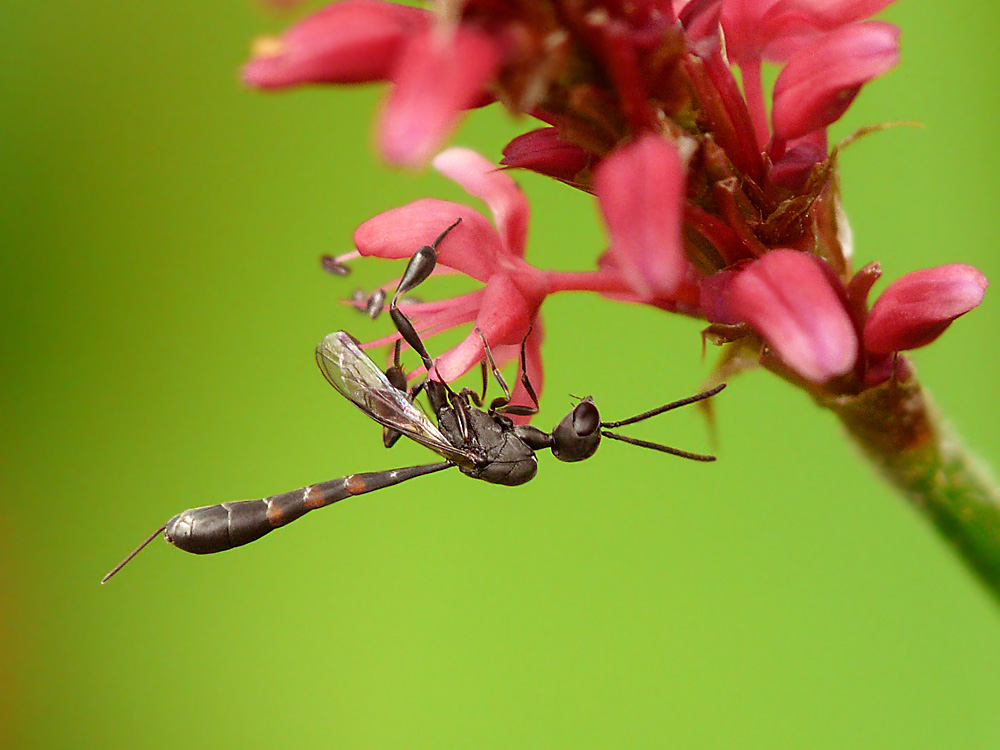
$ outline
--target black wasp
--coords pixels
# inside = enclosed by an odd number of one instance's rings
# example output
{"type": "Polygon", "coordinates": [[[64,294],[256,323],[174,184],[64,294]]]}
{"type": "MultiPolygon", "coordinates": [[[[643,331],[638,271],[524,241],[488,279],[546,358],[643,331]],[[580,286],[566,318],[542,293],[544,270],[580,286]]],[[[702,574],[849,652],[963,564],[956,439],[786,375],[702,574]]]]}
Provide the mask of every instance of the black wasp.
{"type": "MultiPolygon", "coordinates": [[[[482,363],[482,395],[465,387],[457,394],[447,383],[425,377],[409,390],[400,363],[400,341],[396,345],[394,363],[385,373],[363,352],[353,336],[341,330],[327,335],[316,349],[316,360],[325,378],[343,396],[384,428],[384,444],[390,448],[402,434],[439,454],[445,461],[384,471],[353,474],[262,499],[231,502],[191,509],[172,517],[101,580],[105,583],[162,531],[167,541],[185,551],[200,554],[220,552],[251,542],[317,508],[452,467],[473,478],[500,485],[516,486],[531,480],[537,472],[536,452],[547,448],[560,461],[580,461],[593,456],[605,437],[699,461],[715,461],[715,456],[697,454],[617,434],[610,431],[716,395],[726,384],[616,422],[602,422],[592,397],[583,398],[550,433],[528,425],[516,425],[508,415],[530,416],[538,410],[538,401],[526,372],[524,342],[521,348],[522,382],[534,405],[510,405],[510,393],[483,337],[486,357],[482,363]],[[487,382],[487,363],[503,394],[483,409],[487,382]],[[413,403],[420,394],[425,393],[437,425],[413,403]]],[[[389,306],[390,314],[403,340],[418,353],[429,374],[435,367],[413,325],[397,305],[398,299],[425,280],[436,266],[437,246],[458,222],[447,228],[431,245],[420,248],[412,257],[389,306]]]]}

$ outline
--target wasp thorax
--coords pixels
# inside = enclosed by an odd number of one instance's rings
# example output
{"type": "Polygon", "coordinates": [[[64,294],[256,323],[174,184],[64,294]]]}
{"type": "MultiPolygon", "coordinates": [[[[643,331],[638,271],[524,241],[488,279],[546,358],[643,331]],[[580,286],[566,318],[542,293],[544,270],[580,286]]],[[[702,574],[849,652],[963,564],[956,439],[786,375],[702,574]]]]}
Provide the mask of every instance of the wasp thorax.
{"type": "Polygon", "coordinates": [[[556,427],[552,433],[553,443],[551,452],[557,459],[568,462],[580,461],[589,458],[596,452],[601,440],[599,411],[589,395],[569,413],[556,427]]]}

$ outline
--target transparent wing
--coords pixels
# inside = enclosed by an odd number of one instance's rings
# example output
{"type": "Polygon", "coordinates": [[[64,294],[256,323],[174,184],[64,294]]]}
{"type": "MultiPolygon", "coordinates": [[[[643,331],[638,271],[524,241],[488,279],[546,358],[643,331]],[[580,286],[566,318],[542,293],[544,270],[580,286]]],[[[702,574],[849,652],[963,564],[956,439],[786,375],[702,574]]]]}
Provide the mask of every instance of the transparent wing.
{"type": "Polygon", "coordinates": [[[343,331],[337,331],[326,336],[316,349],[317,364],[327,381],[341,394],[372,419],[403,434],[461,466],[471,466],[476,458],[473,454],[453,446],[430,420],[400,391],[392,386],[383,372],[360,348],[351,335],[343,331]]]}

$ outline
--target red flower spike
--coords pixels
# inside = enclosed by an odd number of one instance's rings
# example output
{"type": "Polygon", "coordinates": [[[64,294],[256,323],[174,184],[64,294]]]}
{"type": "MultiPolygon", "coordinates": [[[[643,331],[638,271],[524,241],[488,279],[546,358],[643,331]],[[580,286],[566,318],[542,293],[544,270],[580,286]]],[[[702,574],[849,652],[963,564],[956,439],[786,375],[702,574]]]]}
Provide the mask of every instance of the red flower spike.
{"type": "Polygon", "coordinates": [[[684,196],[685,167],[673,144],[655,134],[645,134],[634,142],[618,148],[599,164],[595,173],[594,186],[611,241],[610,251],[617,267],[639,296],[648,299],[672,297],[688,271],[688,263],[683,252],[681,238],[681,221],[684,196]]]}
{"type": "Polygon", "coordinates": [[[819,384],[852,371],[858,356],[858,338],[841,296],[831,283],[832,276],[820,265],[823,261],[812,255],[792,250],[778,249],[749,264],[731,283],[727,293],[729,309],[739,319],[748,323],[769,345],[790,369],[806,380],[819,384]]]}
{"type": "Polygon", "coordinates": [[[280,37],[262,39],[255,46],[253,58],[244,68],[243,79],[248,85],[261,88],[275,88],[311,83],[353,83],[383,80],[388,78],[407,39],[428,26],[430,17],[427,11],[376,0],[345,0],[329,6],[295,24],[280,37]]]}
{"type": "Polygon", "coordinates": [[[951,264],[911,272],[893,282],[876,301],[865,323],[863,337],[865,349],[872,354],[883,354],[922,347],[932,342],[958,317],[974,309],[982,300],[989,281],[980,271],[969,265],[951,264]]]}
{"type": "Polygon", "coordinates": [[[783,141],[801,137],[835,122],[849,106],[863,85],[894,67],[899,62],[899,29],[889,23],[867,22],[848,26],[833,32],[793,55],[776,80],[773,97],[772,124],[775,137],[783,141]]]}
{"type": "MultiPolygon", "coordinates": [[[[519,342],[538,319],[538,306],[550,292],[584,290],[757,330],[786,366],[811,383],[849,390],[874,383],[895,351],[927,343],[981,299],[986,279],[969,267],[944,267],[930,282],[918,273],[894,283],[868,314],[865,293],[877,274],[867,267],[851,279],[849,230],[837,204],[836,167],[829,160],[826,128],[844,112],[863,85],[898,62],[899,31],[889,24],[865,20],[892,0],[620,0],[571,6],[564,15],[520,4],[448,1],[434,12],[376,0],[345,0],[313,15],[262,47],[245,71],[249,84],[262,87],[388,79],[395,84],[381,112],[378,139],[386,158],[405,166],[426,162],[466,109],[493,99],[553,125],[516,137],[505,149],[503,165],[532,169],[596,194],[611,240],[597,271],[540,271],[523,260],[530,208],[509,175],[470,150],[453,149],[436,157],[433,166],[489,205],[494,221],[459,203],[426,199],[386,212],[357,228],[357,254],[403,259],[461,218],[439,247],[439,272],[460,271],[482,282],[484,288],[449,300],[401,303],[419,330],[429,334],[476,321],[500,358],[517,356],[519,342]],[[760,74],[761,60],[786,63],[775,84],[770,117],[760,74]],[[920,282],[943,288],[933,300],[919,300],[920,282]],[[736,82],[730,60],[742,67],[742,87],[736,82]],[[857,379],[830,380],[852,372],[857,379]]],[[[471,332],[464,344],[440,360],[447,379],[475,363],[483,343],[471,332]]],[[[529,341],[540,369],[539,335],[529,341]]]]}
{"type": "Polygon", "coordinates": [[[484,88],[499,68],[502,59],[501,44],[489,35],[464,26],[454,28],[439,26],[428,30],[412,39],[398,60],[392,78],[395,85],[382,112],[378,132],[378,140],[386,160],[399,165],[413,166],[425,163],[449,136],[463,111],[479,103],[483,99],[484,88]]]}
{"type": "MultiPolygon", "coordinates": [[[[436,274],[456,269],[480,280],[479,289],[450,299],[421,302],[405,297],[394,301],[424,338],[460,325],[466,335],[461,345],[427,365],[430,377],[451,380],[480,363],[488,346],[499,364],[515,358],[541,391],[540,306],[550,293],[584,290],[710,321],[702,340],[727,347],[711,378],[715,383],[760,364],[810,394],[818,406],[834,411],[865,455],[932,520],[996,594],[1000,594],[997,488],[948,428],[941,425],[901,350],[924,345],[982,300],[986,279],[970,266],[946,266],[904,276],[868,310],[867,296],[880,271],[875,263],[853,273],[850,229],[840,205],[838,146],[831,155],[825,129],[843,114],[863,85],[896,64],[899,54],[898,29],[865,19],[892,0],[442,0],[413,28],[401,28],[404,7],[349,0],[327,12],[381,8],[389,21],[367,16],[348,33],[329,25],[329,41],[309,38],[294,50],[295,30],[248,68],[248,81],[261,86],[310,81],[389,79],[396,85],[382,112],[378,142],[387,158],[406,165],[424,163],[467,109],[492,100],[517,115],[528,115],[559,130],[539,130],[514,140],[505,152],[505,164],[533,169],[596,196],[611,238],[595,270],[551,271],[534,268],[523,259],[529,211],[522,195],[481,158],[457,150],[441,156],[434,165],[488,203],[496,223],[462,205],[426,200],[385,213],[357,230],[358,253],[402,259],[441,236],[436,274]],[[761,68],[764,60],[785,64],[769,96],[761,68]],[[357,37],[357,59],[343,51],[357,37]]],[[[384,293],[351,297],[372,316],[383,308],[384,293]]],[[[527,388],[512,380],[514,403],[529,403],[527,388]]],[[[341,274],[352,253],[326,262],[327,269],[341,274]]]]}

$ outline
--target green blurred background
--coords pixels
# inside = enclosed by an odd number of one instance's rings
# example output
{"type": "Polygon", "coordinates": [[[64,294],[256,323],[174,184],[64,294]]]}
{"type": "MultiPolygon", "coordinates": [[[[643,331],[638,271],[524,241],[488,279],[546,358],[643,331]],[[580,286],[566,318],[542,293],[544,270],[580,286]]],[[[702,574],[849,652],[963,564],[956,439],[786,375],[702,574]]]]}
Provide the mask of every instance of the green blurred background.
{"type": "MultiPolygon", "coordinates": [[[[429,454],[413,444],[382,451],[377,429],[335,394],[315,370],[312,348],[325,333],[344,326],[369,339],[389,330],[336,303],[356,286],[373,287],[402,269],[370,261],[348,280],[322,274],[317,256],[348,250],[353,227],[381,210],[427,195],[466,201],[463,192],[436,175],[392,173],[373,157],[369,132],[378,87],[264,95],[243,90],[236,77],[252,38],[288,24],[250,3],[7,2],[0,34],[0,238],[3,250],[0,473],[0,743],[3,747],[682,748],[996,748],[1000,739],[1000,611],[918,516],[870,473],[828,415],[766,373],[738,379],[717,402],[720,462],[706,467],[613,443],[584,465],[563,465],[544,455],[537,480],[514,491],[444,473],[339,506],[245,548],[214,557],[187,556],[158,541],[107,587],[99,577],[163,520],[187,507],[278,492],[343,474],[426,461],[429,454]]],[[[903,28],[903,65],[865,90],[833,136],[867,123],[917,119],[927,128],[897,128],[859,142],[843,158],[845,201],[855,232],[858,264],[879,258],[889,280],[926,265],[968,261],[997,279],[998,10],[966,0],[949,4],[906,2],[884,14],[903,28]]],[[[547,377],[539,426],[548,427],[568,409],[571,394],[593,394],[611,419],[693,392],[707,373],[696,322],[584,295],[559,295],[545,303],[547,377]]],[[[1000,456],[996,408],[1000,309],[993,289],[983,305],[916,358],[921,376],[970,442],[988,459],[1000,456]]],[[[588,197],[526,174],[520,178],[535,207],[528,257],[542,267],[588,268],[605,242],[588,197]]],[[[529,127],[490,109],[473,115],[454,140],[497,158],[503,140],[529,127]]],[[[695,450],[709,449],[704,425],[694,411],[657,420],[634,433],[695,450]]]]}

